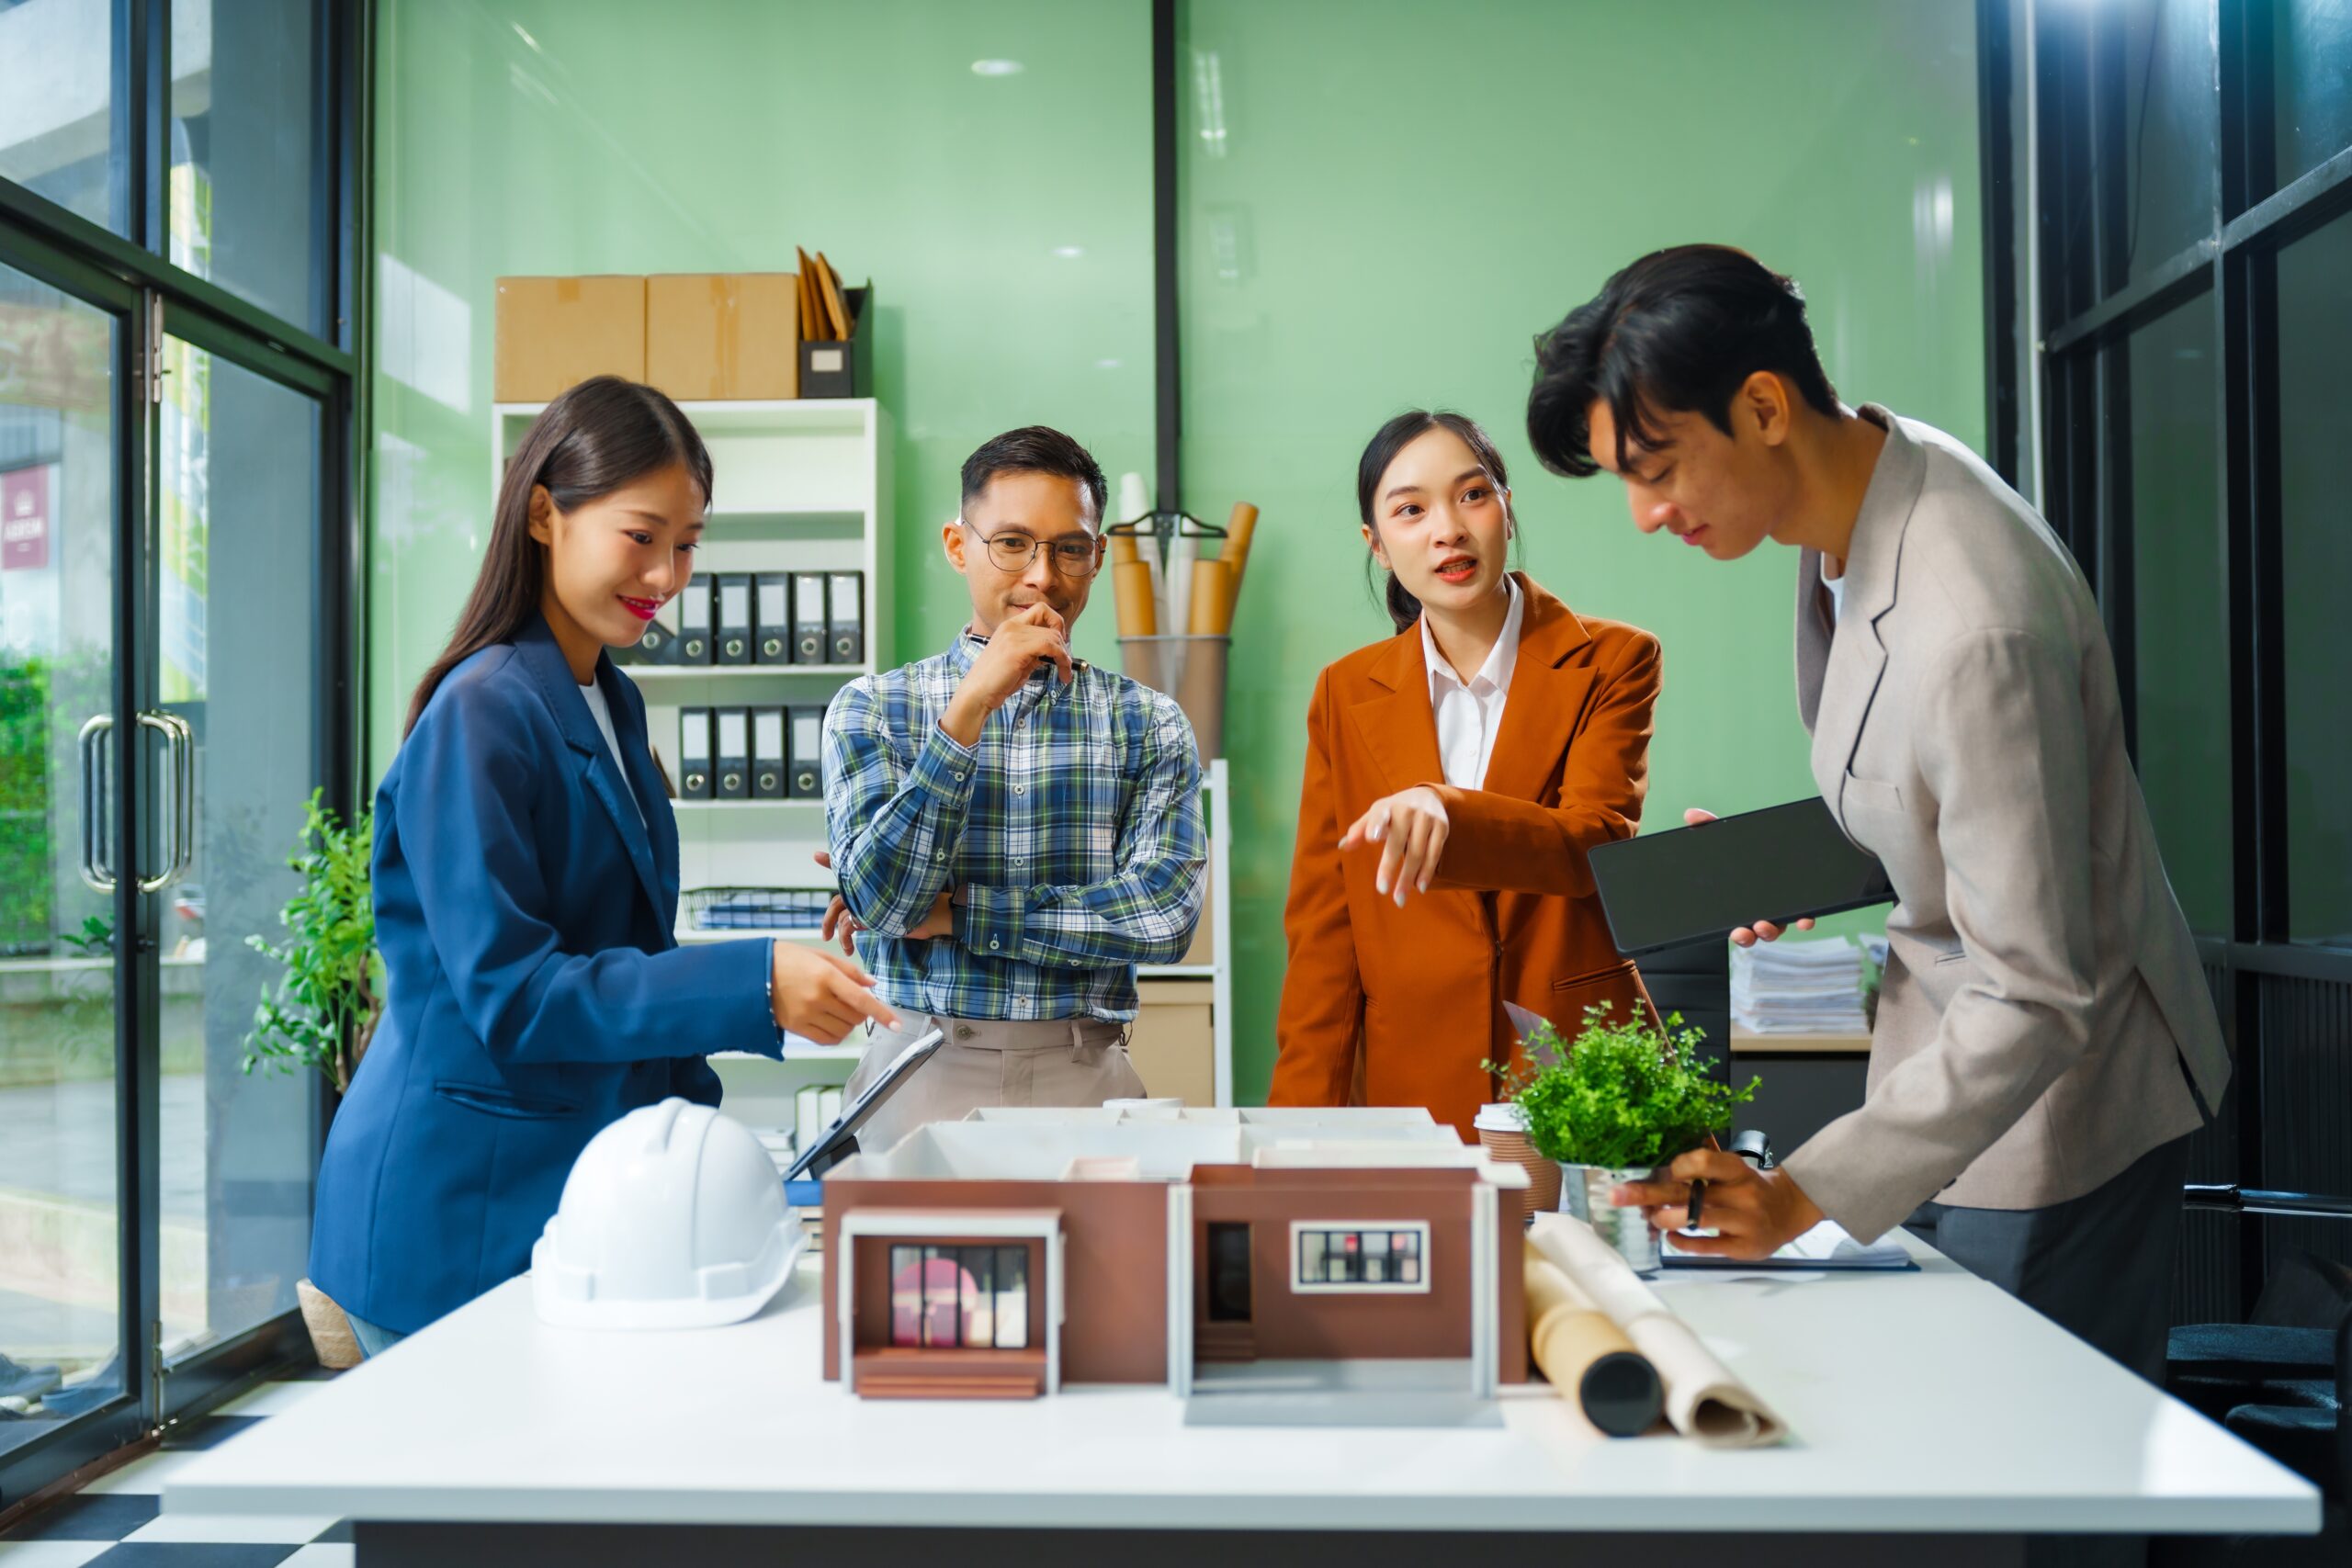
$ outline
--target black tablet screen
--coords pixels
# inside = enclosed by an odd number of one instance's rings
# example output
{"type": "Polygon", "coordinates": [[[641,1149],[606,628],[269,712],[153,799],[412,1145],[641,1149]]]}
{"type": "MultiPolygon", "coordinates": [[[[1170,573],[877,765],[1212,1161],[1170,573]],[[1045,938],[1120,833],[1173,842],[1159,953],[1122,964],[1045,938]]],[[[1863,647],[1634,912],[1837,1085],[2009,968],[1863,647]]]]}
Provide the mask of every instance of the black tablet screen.
{"type": "Polygon", "coordinates": [[[1817,797],[1600,846],[1590,852],[1590,863],[1616,946],[1629,957],[1719,936],[1761,919],[1781,922],[1894,901],[1894,892],[1882,863],[1847,839],[1826,805],[1817,797]]]}

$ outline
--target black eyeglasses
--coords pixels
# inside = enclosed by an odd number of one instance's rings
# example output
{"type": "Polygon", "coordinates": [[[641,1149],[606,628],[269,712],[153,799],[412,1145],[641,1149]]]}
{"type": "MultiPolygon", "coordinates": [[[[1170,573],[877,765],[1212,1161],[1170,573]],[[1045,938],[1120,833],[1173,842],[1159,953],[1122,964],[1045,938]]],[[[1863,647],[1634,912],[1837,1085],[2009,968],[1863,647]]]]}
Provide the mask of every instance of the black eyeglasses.
{"type": "Polygon", "coordinates": [[[1048,544],[1014,530],[985,536],[967,520],[958,520],[985,545],[989,560],[999,570],[1009,573],[1026,570],[1042,549],[1050,549],[1056,570],[1065,578],[1079,579],[1093,576],[1102,557],[1103,542],[1100,537],[1082,540],[1064,539],[1048,544]]]}

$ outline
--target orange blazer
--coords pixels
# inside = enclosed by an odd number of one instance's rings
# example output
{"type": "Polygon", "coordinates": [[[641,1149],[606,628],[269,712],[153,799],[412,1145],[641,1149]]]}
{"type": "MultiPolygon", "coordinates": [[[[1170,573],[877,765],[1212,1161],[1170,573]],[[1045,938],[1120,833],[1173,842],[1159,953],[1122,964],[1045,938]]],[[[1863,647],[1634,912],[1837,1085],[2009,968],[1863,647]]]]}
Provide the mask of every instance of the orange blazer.
{"type": "Polygon", "coordinates": [[[1522,574],[1514,574],[1527,602],[1511,682],[1483,790],[1445,784],[1419,626],[1345,657],[1321,672],[1312,699],[1299,825],[1284,919],[1288,958],[1277,1023],[1278,1055],[1269,1099],[1272,1105],[1341,1105],[1355,1098],[1374,1105],[1421,1105],[1474,1141],[1473,1117],[1498,1088],[1480,1062],[1503,1059],[1516,1043],[1501,1004],[1515,1001],[1572,1035],[1589,1005],[1608,1000],[1621,1018],[1649,1002],[1635,966],[1614,949],[1585,857],[1591,845],[1633,836],[1638,825],[1661,661],[1658,639],[1635,626],[1580,617],[1522,574]],[[1377,850],[1337,851],[1341,833],[1379,798],[1422,784],[1433,787],[1448,809],[1450,833],[1430,888],[1399,907],[1374,890],[1377,850]]]}

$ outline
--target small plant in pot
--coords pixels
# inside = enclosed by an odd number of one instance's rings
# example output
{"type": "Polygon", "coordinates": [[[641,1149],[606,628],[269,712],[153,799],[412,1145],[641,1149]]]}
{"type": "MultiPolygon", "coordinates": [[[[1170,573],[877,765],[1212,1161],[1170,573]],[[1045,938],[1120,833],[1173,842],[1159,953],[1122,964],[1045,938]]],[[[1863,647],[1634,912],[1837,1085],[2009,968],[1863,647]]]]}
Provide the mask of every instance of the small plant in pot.
{"type": "Polygon", "coordinates": [[[1549,1021],[1538,1020],[1523,1036],[1517,1063],[1488,1066],[1501,1076],[1506,1097],[1516,1105],[1534,1149],[1563,1167],[1561,1210],[1585,1219],[1642,1274],[1655,1273],[1659,1266],[1658,1241],[1640,1209],[1615,1209],[1607,1200],[1616,1185],[1646,1179],[1655,1169],[1728,1132],[1737,1108],[1751,1102],[1758,1078],[1737,1089],[1713,1078],[1696,1058],[1702,1032],[1684,1026],[1679,1014],[1669,1015],[1663,1029],[1637,1015],[1616,1021],[1608,1002],[1587,1009],[1583,1027],[1572,1043],[1565,1043],[1549,1021]]]}

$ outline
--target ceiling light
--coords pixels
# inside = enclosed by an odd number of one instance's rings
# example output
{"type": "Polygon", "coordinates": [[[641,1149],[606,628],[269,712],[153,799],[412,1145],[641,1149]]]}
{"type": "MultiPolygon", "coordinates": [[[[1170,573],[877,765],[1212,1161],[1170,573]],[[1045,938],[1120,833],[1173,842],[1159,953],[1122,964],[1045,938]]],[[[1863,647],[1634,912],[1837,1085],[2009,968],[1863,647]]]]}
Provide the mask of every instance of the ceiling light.
{"type": "Polygon", "coordinates": [[[985,77],[1009,76],[1020,73],[1025,69],[1023,63],[1017,61],[1000,59],[984,59],[972,62],[971,69],[974,73],[985,77]]]}

